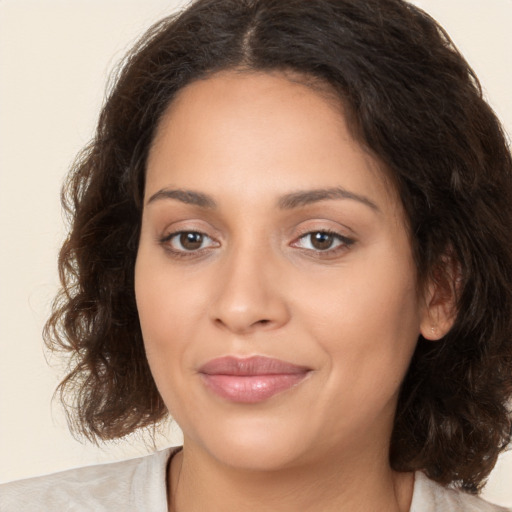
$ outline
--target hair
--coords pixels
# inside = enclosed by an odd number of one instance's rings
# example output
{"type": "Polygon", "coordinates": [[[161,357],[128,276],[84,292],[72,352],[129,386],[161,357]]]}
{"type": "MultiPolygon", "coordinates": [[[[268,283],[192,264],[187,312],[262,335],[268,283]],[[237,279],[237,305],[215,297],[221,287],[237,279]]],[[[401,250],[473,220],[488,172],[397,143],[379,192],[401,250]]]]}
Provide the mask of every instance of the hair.
{"type": "Polygon", "coordinates": [[[158,392],[146,360],[134,293],[134,270],[141,220],[146,160],[159,122],[178,91],[192,82],[229,69],[266,72],[289,71],[327,85],[341,99],[353,136],[384,165],[403,203],[420,282],[431,279],[456,294],[456,316],[453,327],[440,342],[430,342],[420,337],[400,393],[390,448],[390,466],[399,471],[423,470],[432,479],[477,493],[511,437],[512,357],[512,164],[509,146],[498,120],[483,98],[477,77],[441,27],[420,9],[400,0],[200,0],[154,25],[128,54],[103,107],[94,139],[77,158],[61,194],[71,231],[60,252],[59,268],[62,287],[44,331],[49,348],[69,352],[71,368],[59,388],[72,430],[94,440],[111,440],[154,425],[169,415],[158,392]]]}

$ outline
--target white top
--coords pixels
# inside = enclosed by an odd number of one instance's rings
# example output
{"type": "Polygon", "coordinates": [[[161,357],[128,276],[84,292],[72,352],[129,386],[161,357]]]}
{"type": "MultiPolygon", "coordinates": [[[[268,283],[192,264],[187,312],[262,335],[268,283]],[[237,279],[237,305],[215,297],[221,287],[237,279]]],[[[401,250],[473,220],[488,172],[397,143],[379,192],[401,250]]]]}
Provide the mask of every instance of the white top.
{"type": "MultiPolygon", "coordinates": [[[[131,512],[168,512],[166,493],[166,470],[168,459],[179,450],[170,448],[144,457],[120,462],[90,466],[39,477],[22,480],[0,485],[0,512],[108,512],[116,511],[131,512]]],[[[512,511],[488,503],[477,497],[455,490],[445,488],[429,479],[422,472],[416,472],[413,496],[410,512],[499,512],[512,511]]]]}

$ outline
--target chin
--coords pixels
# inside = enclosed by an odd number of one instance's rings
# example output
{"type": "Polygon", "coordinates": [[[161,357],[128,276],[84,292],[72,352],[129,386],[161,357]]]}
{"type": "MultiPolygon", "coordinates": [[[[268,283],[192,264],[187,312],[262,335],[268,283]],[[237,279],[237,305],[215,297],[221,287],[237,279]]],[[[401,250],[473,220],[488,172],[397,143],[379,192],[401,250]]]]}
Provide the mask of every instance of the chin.
{"type": "Polygon", "coordinates": [[[275,471],[298,464],[307,451],[307,443],[304,443],[304,435],[292,428],[287,422],[277,421],[267,421],[240,422],[227,428],[222,428],[218,424],[202,434],[198,441],[188,440],[194,444],[198,444],[216,460],[224,465],[241,470],[256,471],[275,471]]]}

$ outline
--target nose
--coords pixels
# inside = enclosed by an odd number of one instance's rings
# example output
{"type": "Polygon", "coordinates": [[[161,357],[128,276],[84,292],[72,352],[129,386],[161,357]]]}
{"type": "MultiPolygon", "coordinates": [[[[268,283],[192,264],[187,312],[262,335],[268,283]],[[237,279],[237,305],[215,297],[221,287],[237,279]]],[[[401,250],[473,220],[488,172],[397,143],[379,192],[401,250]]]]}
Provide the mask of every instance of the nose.
{"type": "Polygon", "coordinates": [[[290,314],[285,295],[285,288],[282,281],[282,273],[275,262],[269,256],[262,255],[249,249],[245,250],[240,249],[233,249],[233,254],[222,263],[222,269],[218,276],[217,293],[211,307],[211,318],[217,326],[239,335],[252,333],[256,331],[277,329],[289,322],[290,314]]]}

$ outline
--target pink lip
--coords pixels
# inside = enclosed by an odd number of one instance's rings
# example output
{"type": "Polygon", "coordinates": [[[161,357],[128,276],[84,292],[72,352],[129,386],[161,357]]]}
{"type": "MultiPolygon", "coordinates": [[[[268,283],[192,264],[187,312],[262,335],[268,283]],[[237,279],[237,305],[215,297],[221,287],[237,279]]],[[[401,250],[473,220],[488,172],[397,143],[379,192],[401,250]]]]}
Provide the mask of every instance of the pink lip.
{"type": "Polygon", "coordinates": [[[245,403],[255,403],[263,401],[300,383],[309,374],[310,369],[302,366],[298,366],[281,360],[260,356],[255,356],[247,358],[240,358],[229,356],[215,359],[208,362],[200,368],[199,372],[208,388],[221,397],[230,401],[245,403]]]}

